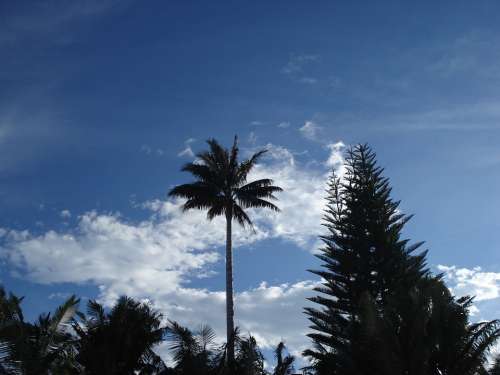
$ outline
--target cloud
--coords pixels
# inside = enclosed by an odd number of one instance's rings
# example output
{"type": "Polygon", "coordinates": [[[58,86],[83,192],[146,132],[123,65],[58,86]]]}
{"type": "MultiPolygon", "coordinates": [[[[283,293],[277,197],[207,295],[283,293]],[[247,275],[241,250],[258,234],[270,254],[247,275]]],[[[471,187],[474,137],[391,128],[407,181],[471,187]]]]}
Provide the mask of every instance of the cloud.
{"type": "MultiPolygon", "coordinates": [[[[4,230],[0,250],[0,257],[9,263],[13,272],[35,282],[45,284],[70,283],[83,283],[95,285],[99,288],[99,299],[108,305],[112,304],[119,295],[125,294],[140,299],[149,300],[168,317],[193,327],[200,323],[209,323],[224,338],[224,291],[190,288],[190,282],[199,276],[212,277],[214,265],[222,259],[218,249],[223,248],[225,237],[224,218],[217,218],[208,223],[205,212],[195,211],[182,212],[180,199],[150,200],[141,206],[150,213],[144,221],[132,222],[118,214],[91,211],[77,217],[75,227],[60,231],[48,230],[40,235],[20,230],[4,230]]],[[[325,184],[332,167],[340,170],[342,161],[340,154],[343,145],[339,142],[327,147],[328,153],[323,163],[303,163],[295,160],[293,153],[283,147],[267,144],[268,154],[253,170],[249,180],[271,176],[284,190],[279,196],[280,213],[249,210],[255,225],[255,233],[235,226],[234,247],[238,248],[266,239],[272,239],[290,242],[305,250],[314,251],[318,245],[318,235],[322,233],[321,219],[324,206],[325,184]]],[[[258,287],[236,293],[237,323],[244,332],[251,331],[266,348],[285,338],[292,351],[300,352],[307,343],[307,321],[301,310],[308,303],[305,299],[316,282],[306,280],[298,282],[276,285],[262,284],[258,287]]]]}
{"type": "Polygon", "coordinates": [[[319,55],[305,54],[300,54],[298,55],[294,55],[290,58],[285,66],[281,70],[282,74],[293,75],[303,72],[305,66],[309,63],[314,62],[319,60],[319,55]]]}
{"type": "Polygon", "coordinates": [[[69,210],[65,209],[60,212],[60,217],[64,219],[69,219],[71,216],[71,212],[69,210]]]}
{"type": "MultiPolygon", "coordinates": [[[[306,335],[308,331],[307,317],[303,313],[303,308],[307,305],[312,304],[305,299],[313,295],[312,289],[319,283],[307,280],[291,284],[269,285],[263,281],[257,288],[250,289],[235,295],[235,314],[238,325],[242,333],[251,332],[264,348],[272,348],[282,340],[286,340],[287,345],[298,354],[309,344],[306,335]]],[[[221,291],[213,292],[205,290],[182,288],[172,294],[155,302],[156,307],[160,309],[167,317],[173,317],[182,324],[191,327],[196,327],[202,322],[209,322],[217,333],[219,339],[225,340],[225,322],[223,318],[225,313],[225,292],[221,291]]]]}
{"type": "Polygon", "coordinates": [[[471,269],[467,268],[460,268],[453,266],[438,265],[437,269],[443,273],[452,292],[458,296],[463,296],[467,295],[471,296],[475,296],[475,301],[479,302],[500,298],[500,273],[482,271],[481,267],[475,267],[471,269]]]}
{"type": "Polygon", "coordinates": [[[321,132],[323,128],[312,121],[306,121],[305,123],[299,130],[303,136],[307,139],[315,141],[318,140],[319,133],[321,132]]]}
{"type": "Polygon", "coordinates": [[[68,143],[71,135],[63,123],[61,115],[58,110],[45,101],[34,103],[31,99],[31,92],[27,91],[24,98],[20,99],[14,94],[0,104],[0,171],[21,168],[59,151],[68,143]],[[17,146],[23,144],[22,150],[17,146]],[[29,111],[25,111],[27,107],[31,107],[29,111]],[[41,109],[41,105],[46,107],[41,109]]]}
{"type": "Polygon", "coordinates": [[[185,148],[176,155],[179,157],[186,157],[193,158],[195,155],[190,145],[196,141],[196,139],[194,138],[189,138],[184,142],[185,148]]]}
{"type": "Polygon", "coordinates": [[[141,146],[140,151],[146,154],[147,155],[155,155],[159,157],[163,156],[165,153],[164,149],[158,148],[155,149],[150,146],[146,144],[145,144],[141,146]]]}
{"type": "Polygon", "coordinates": [[[447,79],[465,74],[471,79],[498,79],[500,76],[500,70],[496,62],[500,56],[499,50],[495,47],[498,45],[498,36],[487,32],[479,32],[475,31],[463,35],[456,39],[444,44],[438,48],[432,61],[427,65],[427,70],[438,77],[447,79]]]}
{"type": "Polygon", "coordinates": [[[257,141],[257,137],[258,138],[256,134],[253,131],[249,133],[248,139],[248,143],[253,144],[251,145],[255,145],[257,141]]]}
{"type": "Polygon", "coordinates": [[[177,156],[182,157],[187,157],[191,158],[195,156],[193,151],[191,147],[190,146],[186,146],[186,148],[185,148],[177,154],[177,156]]]}
{"type": "Polygon", "coordinates": [[[338,168],[343,165],[344,161],[344,159],[342,154],[344,147],[345,149],[345,144],[340,141],[335,143],[331,143],[326,146],[326,148],[330,150],[330,155],[328,159],[326,160],[325,165],[328,167],[334,168],[338,168]]]}
{"type": "Polygon", "coordinates": [[[30,38],[53,37],[53,41],[58,43],[72,40],[67,34],[67,28],[72,26],[77,22],[102,15],[114,8],[124,5],[127,1],[113,0],[90,0],[79,2],[70,2],[59,0],[51,1],[35,2],[29,7],[24,7],[15,13],[15,11],[2,19],[4,21],[0,27],[0,45],[16,43],[30,38]],[[65,30],[65,38],[61,40],[61,30],[65,30]]]}
{"type": "Polygon", "coordinates": [[[251,121],[250,124],[252,126],[260,126],[265,125],[265,123],[261,121],[255,120],[253,121],[251,121]]]}
{"type": "Polygon", "coordinates": [[[462,130],[460,131],[487,129],[498,129],[500,118],[500,100],[489,100],[479,101],[463,106],[447,106],[416,113],[407,113],[395,116],[389,119],[390,125],[383,128],[389,129],[401,129],[401,124],[403,129],[410,130],[462,130]]]}
{"type": "Polygon", "coordinates": [[[288,61],[285,66],[281,69],[281,73],[288,76],[297,82],[310,85],[318,83],[318,79],[309,75],[307,71],[310,64],[319,61],[319,55],[302,54],[300,55],[293,55],[288,61]]]}
{"type": "Polygon", "coordinates": [[[297,80],[301,83],[308,84],[314,84],[318,82],[319,81],[315,78],[311,77],[301,77],[301,78],[297,80]]]}
{"type": "Polygon", "coordinates": [[[288,128],[290,126],[290,122],[279,122],[281,123],[277,124],[277,127],[280,128],[288,128]]]}

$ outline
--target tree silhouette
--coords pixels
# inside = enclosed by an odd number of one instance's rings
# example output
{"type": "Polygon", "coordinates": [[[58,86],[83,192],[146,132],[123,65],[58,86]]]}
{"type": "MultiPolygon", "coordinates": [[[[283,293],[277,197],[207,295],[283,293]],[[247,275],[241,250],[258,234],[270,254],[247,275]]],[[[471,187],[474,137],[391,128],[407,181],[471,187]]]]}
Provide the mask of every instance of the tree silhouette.
{"type": "Polygon", "coordinates": [[[440,278],[432,276],[425,266],[426,252],[414,255],[421,243],[410,245],[408,240],[401,237],[402,230],[410,218],[399,211],[399,202],[392,200],[388,178],[382,177],[383,169],[378,166],[373,151],[366,145],[359,145],[347,151],[346,172],[343,178],[334,175],[330,181],[324,223],[329,233],[323,237],[324,246],[317,258],[323,261],[323,269],[312,271],[325,281],[316,290],[320,294],[310,299],[320,307],[306,308],[314,332],[308,334],[314,346],[303,353],[312,359],[316,374],[343,375],[377,375],[406,374],[410,375],[467,374],[483,374],[486,355],[499,336],[498,321],[469,324],[468,311],[471,302],[470,298],[454,299],[440,278]]]}
{"type": "Polygon", "coordinates": [[[293,371],[293,365],[295,358],[291,355],[282,356],[285,349],[285,344],[281,341],[276,348],[275,351],[276,365],[273,372],[273,375],[291,375],[293,371]]]}
{"type": "Polygon", "coordinates": [[[77,360],[84,369],[86,375],[97,375],[101,374],[116,375],[151,374],[160,372],[166,368],[162,360],[153,352],[153,348],[163,340],[165,330],[161,325],[161,314],[155,311],[147,304],[141,303],[125,296],[121,296],[112,309],[107,314],[102,305],[92,300],[88,301],[87,312],[87,317],[82,316],[82,322],[74,322],[73,327],[78,337],[78,349],[77,360]]]}
{"type": "Polygon", "coordinates": [[[69,331],[70,321],[76,312],[79,301],[75,296],[71,296],[67,301],[57,308],[54,313],[41,314],[34,323],[25,322],[20,305],[21,299],[11,294],[8,297],[2,287],[0,293],[0,353],[1,371],[8,374],[38,375],[59,374],[70,374],[76,372],[74,357],[75,353],[73,345],[74,339],[69,331]]]}
{"type": "MultiPolygon", "coordinates": [[[[176,322],[170,322],[167,328],[167,339],[169,343],[168,347],[172,356],[174,363],[174,373],[181,375],[187,374],[198,375],[205,375],[218,373],[216,369],[225,367],[221,360],[222,356],[218,354],[214,343],[215,335],[214,331],[208,326],[201,326],[197,332],[193,333],[187,328],[180,325],[176,322]]],[[[223,352],[222,348],[219,352],[223,352]]]]}
{"type": "Polygon", "coordinates": [[[218,216],[225,216],[226,222],[226,286],[227,358],[230,364],[234,362],[234,334],[233,278],[232,261],[232,222],[234,218],[242,226],[248,225],[252,227],[252,221],[244,210],[248,208],[268,208],[275,211],[279,210],[277,206],[272,203],[267,199],[276,199],[274,193],[281,191],[280,187],[274,186],[271,179],[261,179],[247,183],[247,178],[249,173],[266,150],[259,151],[243,162],[238,162],[239,150],[236,136],[232,148],[228,150],[222,147],[215,139],[207,140],[210,149],[197,155],[198,161],[185,164],[182,170],[191,173],[197,181],[177,186],[170,191],[168,195],[187,199],[183,206],[183,210],[196,209],[208,210],[207,215],[209,221],[218,216]]]}

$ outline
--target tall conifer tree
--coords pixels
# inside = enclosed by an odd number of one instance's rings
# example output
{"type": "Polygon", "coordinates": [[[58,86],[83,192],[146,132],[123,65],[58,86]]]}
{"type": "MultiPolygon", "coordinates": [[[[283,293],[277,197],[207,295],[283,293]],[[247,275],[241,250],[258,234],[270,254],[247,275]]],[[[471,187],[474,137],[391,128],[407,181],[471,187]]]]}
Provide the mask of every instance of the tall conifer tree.
{"type": "Polygon", "coordinates": [[[479,374],[483,371],[487,351],[499,336],[497,321],[472,325],[468,323],[469,299],[455,300],[439,277],[433,277],[425,267],[426,252],[415,253],[422,243],[410,244],[408,240],[402,238],[402,230],[410,218],[399,211],[399,202],[391,199],[391,190],[388,179],[382,176],[383,169],[377,165],[375,153],[366,145],[359,145],[347,151],[345,176],[334,176],[330,179],[324,223],[329,233],[322,237],[324,245],[317,257],[323,261],[322,269],[311,271],[323,279],[322,285],[315,290],[320,294],[310,299],[319,306],[305,309],[314,332],[309,335],[313,342],[313,348],[304,352],[312,361],[314,370],[320,375],[400,375],[479,374]]]}

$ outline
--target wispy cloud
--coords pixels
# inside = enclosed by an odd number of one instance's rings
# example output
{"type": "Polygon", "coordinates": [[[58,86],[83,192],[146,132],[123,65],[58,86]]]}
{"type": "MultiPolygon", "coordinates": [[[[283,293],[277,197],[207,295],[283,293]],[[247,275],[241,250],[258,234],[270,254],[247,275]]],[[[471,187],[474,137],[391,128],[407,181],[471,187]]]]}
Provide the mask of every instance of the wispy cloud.
{"type": "Polygon", "coordinates": [[[298,79],[298,82],[306,84],[314,84],[318,82],[318,79],[311,77],[302,77],[298,79]]]}
{"type": "Polygon", "coordinates": [[[430,73],[434,73],[445,78],[451,78],[460,75],[465,78],[463,74],[467,73],[472,78],[477,79],[478,77],[487,78],[500,78],[500,69],[496,63],[500,57],[500,52],[497,47],[499,40],[497,35],[485,32],[472,32],[463,35],[448,43],[436,47],[435,56],[433,60],[428,64],[427,69],[430,73]]]}
{"type": "Polygon", "coordinates": [[[304,125],[303,126],[299,128],[300,133],[307,139],[315,141],[317,141],[319,136],[323,129],[323,128],[314,122],[312,121],[306,121],[304,125]]]}
{"type": "MultiPolygon", "coordinates": [[[[13,98],[0,104],[0,170],[5,170],[18,168],[22,165],[33,163],[48,155],[52,155],[72,141],[70,131],[64,124],[64,120],[60,112],[49,104],[44,102],[35,104],[26,99],[13,98]],[[29,112],[25,108],[30,108],[29,112]],[[19,148],[20,143],[23,147],[19,148]]],[[[26,93],[26,97],[30,96],[26,93]]]]}
{"type": "Polygon", "coordinates": [[[60,217],[64,219],[68,219],[72,216],[70,211],[66,209],[65,209],[60,212],[60,217]]]}
{"type": "Polygon", "coordinates": [[[112,9],[126,4],[130,2],[129,0],[92,0],[73,2],[58,0],[51,1],[35,2],[28,7],[22,7],[17,13],[14,6],[14,13],[6,14],[0,18],[0,45],[5,44],[19,43],[27,39],[45,37],[47,42],[66,43],[71,41],[71,36],[65,33],[63,38],[61,38],[61,30],[70,27],[76,22],[102,15],[112,9]]]}
{"type": "Polygon", "coordinates": [[[258,138],[256,134],[253,131],[249,133],[248,138],[248,143],[252,145],[255,145],[257,141],[258,138]]]}
{"type": "Polygon", "coordinates": [[[276,125],[279,128],[286,128],[290,127],[291,123],[290,125],[290,122],[281,122],[276,125]]]}
{"type": "Polygon", "coordinates": [[[160,157],[164,155],[165,153],[165,151],[163,149],[159,148],[154,148],[149,145],[145,144],[143,144],[140,149],[141,152],[147,155],[154,155],[160,157]]]}
{"type": "Polygon", "coordinates": [[[300,54],[298,55],[292,55],[286,64],[281,70],[281,74],[282,73],[290,77],[296,81],[300,83],[307,84],[314,84],[318,82],[318,79],[310,75],[307,68],[310,64],[319,61],[319,55],[305,54],[300,54]]]}
{"type": "Polygon", "coordinates": [[[184,143],[184,149],[180,151],[177,155],[179,157],[187,157],[191,158],[195,156],[195,155],[191,147],[191,144],[195,142],[197,140],[194,138],[188,138],[184,143]]]}
{"type": "Polygon", "coordinates": [[[302,73],[306,65],[312,62],[319,61],[319,55],[305,54],[300,54],[298,55],[294,55],[289,59],[287,63],[282,69],[282,73],[291,75],[294,74],[302,73]]]}

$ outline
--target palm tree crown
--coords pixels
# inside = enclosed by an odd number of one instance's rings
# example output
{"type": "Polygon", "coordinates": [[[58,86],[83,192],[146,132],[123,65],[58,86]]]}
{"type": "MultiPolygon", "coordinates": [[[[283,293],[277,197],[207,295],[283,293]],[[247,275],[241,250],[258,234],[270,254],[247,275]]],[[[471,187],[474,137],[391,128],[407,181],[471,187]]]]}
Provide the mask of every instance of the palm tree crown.
{"type": "Polygon", "coordinates": [[[252,226],[252,221],[243,209],[257,207],[268,208],[275,211],[279,211],[278,207],[266,199],[276,200],[274,193],[282,191],[280,187],[274,186],[271,179],[261,179],[247,183],[247,176],[259,159],[268,150],[262,150],[254,154],[248,159],[239,164],[238,159],[239,149],[237,143],[237,136],[230,151],[224,148],[214,139],[207,140],[210,150],[197,154],[197,160],[183,166],[182,171],[190,172],[197,180],[194,182],[177,186],[170,191],[169,195],[187,199],[183,206],[183,210],[196,209],[207,209],[207,216],[210,220],[218,216],[225,215],[235,219],[243,226],[248,225],[252,226]]]}

